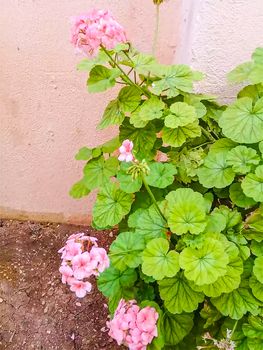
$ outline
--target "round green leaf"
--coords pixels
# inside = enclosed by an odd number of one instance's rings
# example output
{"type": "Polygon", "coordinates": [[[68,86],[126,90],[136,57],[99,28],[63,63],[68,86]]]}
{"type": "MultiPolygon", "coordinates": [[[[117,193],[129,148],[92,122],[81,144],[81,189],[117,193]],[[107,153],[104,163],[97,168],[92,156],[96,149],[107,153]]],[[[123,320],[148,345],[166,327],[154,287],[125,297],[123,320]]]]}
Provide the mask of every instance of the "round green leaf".
{"type": "Polygon", "coordinates": [[[251,289],[253,294],[256,298],[262,302],[263,302],[263,284],[259,282],[255,276],[253,274],[249,280],[249,285],[251,289]]]}
{"type": "Polygon", "coordinates": [[[110,267],[100,274],[97,284],[98,285],[98,289],[102,292],[104,296],[109,297],[111,297],[117,294],[125,288],[130,287],[132,287],[135,282],[137,278],[136,270],[128,268],[127,270],[121,271],[111,266],[110,267]]]}
{"type": "Polygon", "coordinates": [[[119,163],[117,159],[118,158],[112,157],[108,159],[106,161],[102,155],[102,157],[93,159],[88,162],[83,169],[84,175],[83,181],[88,188],[91,189],[101,186],[107,182],[109,178],[115,175],[117,171],[119,163]]]}
{"type": "Polygon", "coordinates": [[[210,151],[217,152],[225,152],[229,151],[234,148],[234,147],[238,145],[238,144],[229,139],[225,138],[221,138],[215,142],[210,146],[210,151]]]}
{"type": "Polygon", "coordinates": [[[256,168],[255,174],[250,173],[246,175],[246,176],[241,185],[244,192],[246,196],[251,197],[256,201],[261,202],[263,202],[263,165],[261,165],[256,168]]]}
{"type": "Polygon", "coordinates": [[[170,107],[171,114],[167,115],[165,119],[164,123],[166,127],[174,129],[180,126],[184,126],[194,122],[197,118],[197,115],[194,107],[191,106],[186,103],[182,102],[177,102],[173,104],[170,107]]]}
{"type": "Polygon", "coordinates": [[[80,180],[72,186],[69,193],[72,198],[78,199],[88,195],[90,193],[90,189],[88,188],[87,187],[83,181],[84,180],[80,180]]]}
{"type": "Polygon", "coordinates": [[[225,316],[229,316],[233,319],[237,320],[241,319],[248,311],[254,315],[258,313],[258,301],[254,298],[249,289],[243,287],[239,287],[231,292],[220,296],[216,298],[211,299],[212,304],[225,316]]]}
{"type": "Polygon", "coordinates": [[[201,129],[197,121],[194,123],[188,124],[184,126],[179,127],[175,129],[173,129],[165,127],[162,129],[162,136],[164,143],[166,143],[174,147],[179,147],[189,138],[193,138],[201,136],[201,129]]]}
{"type": "MultiPolygon", "coordinates": [[[[130,215],[128,223],[130,228],[131,227],[135,228],[135,231],[144,237],[145,242],[157,238],[164,238],[167,230],[166,223],[164,219],[159,213],[154,205],[152,205],[146,209],[138,209],[134,214],[130,215]],[[135,219],[134,221],[134,215],[138,212],[135,219]]],[[[162,211],[164,203],[159,202],[158,204],[162,211]]]]}
{"type": "Polygon", "coordinates": [[[232,259],[231,258],[229,263],[226,267],[226,273],[222,276],[217,279],[213,284],[206,284],[202,286],[198,290],[202,291],[206,295],[210,297],[217,297],[221,295],[223,293],[228,293],[239,287],[241,281],[241,277],[240,277],[243,271],[243,263],[241,258],[240,257],[236,257],[232,259]]]}
{"type": "Polygon", "coordinates": [[[185,274],[186,278],[193,281],[198,285],[210,284],[215,282],[219,277],[226,274],[226,267],[229,261],[228,255],[225,251],[224,245],[219,241],[214,239],[210,239],[203,242],[202,248],[198,249],[195,249],[188,247],[183,250],[180,255],[179,261],[181,268],[185,270],[185,274]]]}
{"type": "Polygon", "coordinates": [[[174,191],[170,192],[166,197],[168,204],[167,208],[168,224],[172,232],[181,235],[188,232],[194,234],[198,234],[202,232],[205,228],[206,224],[206,203],[203,197],[199,192],[195,192],[191,189],[187,188],[181,188],[174,191]]]}
{"type": "Polygon", "coordinates": [[[238,206],[242,208],[248,208],[255,205],[256,203],[253,199],[246,196],[243,191],[241,185],[241,183],[233,183],[230,187],[229,194],[230,192],[230,198],[233,203],[238,206]]]}
{"type": "Polygon", "coordinates": [[[253,99],[246,97],[244,97],[239,99],[232,105],[227,108],[223,113],[219,120],[219,124],[225,136],[236,142],[249,144],[258,142],[263,140],[263,98],[259,99],[253,106],[253,99]]]}
{"type": "Polygon", "coordinates": [[[169,243],[166,239],[162,238],[156,238],[149,242],[146,247],[142,254],[142,270],[144,274],[154,277],[157,280],[163,279],[165,277],[172,277],[176,275],[180,268],[179,265],[179,253],[173,250],[169,251],[169,243]]]}
{"type": "Polygon", "coordinates": [[[171,278],[166,278],[158,282],[159,288],[160,296],[164,302],[165,306],[169,312],[174,313],[180,314],[184,311],[185,312],[191,312],[197,309],[199,303],[203,301],[204,297],[203,293],[197,292],[192,289],[191,284],[184,276],[182,272],[171,278]]]}
{"type": "Polygon", "coordinates": [[[88,91],[92,93],[105,91],[109,88],[113,87],[115,84],[115,79],[122,74],[118,68],[114,68],[110,69],[101,65],[97,65],[91,69],[89,77],[87,82],[88,90],[88,91]]]}
{"type": "Polygon", "coordinates": [[[127,112],[132,112],[139,104],[141,100],[141,95],[140,90],[133,86],[126,86],[121,89],[118,95],[118,99],[121,109],[124,113],[127,112]]]}
{"type": "Polygon", "coordinates": [[[133,179],[131,175],[127,173],[127,172],[129,168],[132,164],[131,162],[125,163],[127,162],[122,162],[120,168],[119,172],[117,174],[117,178],[120,183],[120,189],[128,193],[133,193],[139,191],[142,185],[142,180],[139,176],[135,179],[133,179]]]}
{"type": "Polygon", "coordinates": [[[174,176],[177,172],[176,166],[168,163],[155,162],[149,164],[150,171],[148,176],[146,178],[147,183],[151,186],[160,188],[164,188],[172,184],[174,180],[174,176]]]}
{"type": "Polygon", "coordinates": [[[107,106],[103,114],[102,120],[100,122],[98,126],[98,129],[103,129],[111,125],[120,125],[123,121],[125,117],[125,115],[121,108],[120,104],[118,100],[119,99],[117,99],[110,101],[110,102],[107,106]]]}
{"type": "Polygon", "coordinates": [[[258,281],[263,284],[263,256],[260,256],[255,259],[253,268],[253,272],[258,281]]]}
{"type": "Polygon", "coordinates": [[[256,256],[263,256],[263,242],[258,242],[254,240],[252,240],[251,244],[251,248],[250,246],[252,253],[256,256]]]}
{"type": "Polygon", "coordinates": [[[118,189],[117,185],[112,183],[108,183],[101,189],[97,196],[96,202],[93,208],[93,220],[96,225],[101,228],[115,225],[119,223],[125,215],[129,213],[133,199],[133,196],[122,191],[118,189]]]}
{"type": "Polygon", "coordinates": [[[260,159],[257,153],[254,149],[243,146],[241,145],[234,148],[230,151],[229,152],[227,156],[227,164],[230,165],[235,172],[238,173],[244,174],[250,171],[252,166],[258,164],[260,160],[260,159]]]}
{"type": "Polygon", "coordinates": [[[92,158],[92,150],[91,148],[83,147],[82,147],[75,156],[75,159],[78,160],[90,160],[88,159],[92,158]]]}
{"type": "Polygon", "coordinates": [[[163,112],[162,112],[165,106],[164,102],[155,96],[154,96],[149,99],[146,100],[139,108],[139,114],[141,119],[147,121],[153,120],[154,119],[158,119],[162,117],[163,112]]]}
{"type": "Polygon", "coordinates": [[[118,235],[115,241],[111,244],[110,249],[109,255],[111,263],[119,270],[123,270],[128,267],[132,268],[136,268],[141,262],[141,253],[145,247],[144,241],[143,237],[133,232],[123,232],[118,235]]]}
{"type": "Polygon", "coordinates": [[[263,141],[261,141],[258,146],[259,146],[259,149],[261,153],[261,156],[263,156],[263,141]]]}
{"type": "Polygon", "coordinates": [[[161,331],[164,336],[166,345],[175,345],[179,343],[187,334],[189,334],[194,325],[193,320],[193,316],[190,314],[183,314],[175,315],[168,312],[165,312],[162,318],[161,323],[161,331]]]}
{"type": "Polygon", "coordinates": [[[227,156],[227,152],[215,152],[213,151],[208,154],[204,161],[204,165],[198,169],[197,174],[200,182],[204,187],[209,188],[215,187],[218,188],[222,188],[226,187],[232,183],[234,179],[235,175],[234,171],[229,167],[226,160],[227,156]]]}

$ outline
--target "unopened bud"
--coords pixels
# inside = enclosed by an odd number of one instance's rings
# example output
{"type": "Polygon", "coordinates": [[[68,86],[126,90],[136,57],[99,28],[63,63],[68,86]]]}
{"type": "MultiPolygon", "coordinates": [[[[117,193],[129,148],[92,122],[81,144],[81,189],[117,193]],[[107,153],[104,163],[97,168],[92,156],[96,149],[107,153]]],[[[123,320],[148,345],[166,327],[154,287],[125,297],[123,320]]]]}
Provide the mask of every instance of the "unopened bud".
{"type": "Polygon", "coordinates": [[[153,2],[155,5],[159,5],[165,1],[163,0],[153,0],[153,2]]]}

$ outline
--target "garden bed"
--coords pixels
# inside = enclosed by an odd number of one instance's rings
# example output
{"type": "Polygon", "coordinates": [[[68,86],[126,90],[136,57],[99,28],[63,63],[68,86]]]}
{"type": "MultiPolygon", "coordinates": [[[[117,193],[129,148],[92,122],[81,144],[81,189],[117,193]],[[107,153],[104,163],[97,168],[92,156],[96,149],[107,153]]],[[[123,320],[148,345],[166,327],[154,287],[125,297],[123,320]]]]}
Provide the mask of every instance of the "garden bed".
{"type": "Polygon", "coordinates": [[[65,350],[76,349],[120,349],[113,340],[108,337],[106,323],[108,311],[104,297],[98,291],[94,280],[92,292],[82,299],[77,299],[68,287],[61,283],[61,277],[58,269],[60,265],[60,256],[57,252],[59,248],[63,246],[68,235],[80,230],[98,238],[100,245],[108,249],[113,237],[113,231],[95,231],[89,227],[78,227],[71,225],[64,225],[48,223],[22,222],[18,221],[2,220],[0,224],[0,338],[0,349],[61,349],[65,350]]]}

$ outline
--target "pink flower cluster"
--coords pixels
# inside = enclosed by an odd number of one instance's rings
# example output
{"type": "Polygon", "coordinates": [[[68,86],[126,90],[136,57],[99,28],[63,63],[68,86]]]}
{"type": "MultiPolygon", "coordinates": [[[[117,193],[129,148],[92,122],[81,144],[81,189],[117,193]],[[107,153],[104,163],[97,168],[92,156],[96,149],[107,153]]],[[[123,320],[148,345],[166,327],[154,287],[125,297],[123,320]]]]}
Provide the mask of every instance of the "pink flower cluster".
{"type": "Polygon", "coordinates": [[[107,323],[107,327],[109,327],[109,335],[117,341],[118,345],[123,345],[127,346],[131,350],[147,350],[147,345],[151,343],[154,337],[157,337],[157,325],[156,325],[159,315],[153,307],[148,306],[144,308],[140,309],[135,300],[131,300],[126,302],[124,299],[121,299],[117,308],[114,315],[113,319],[107,323]]]}
{"type": "Polygon", "coordinates": [[[78,16],[72,18],[71,39],[71,43],[80,51],[89,56],[93,56],[96,55],[100,47],[100,45],[104,46],[107,50],[111,50],[119,43],[123,43],[127,42],[125,32],[122,26],[114,20],[110,13],[106,10],[92,10],[91,12],[78,16]]]}
{"type": "Polygon", "coordinates": [[[92,285],[87,279],[93,275],[97,276],[107,268],[109,267],[110,262],[105,249],[98,247],[96,238],[87,236],[83,233],[79,233],[73,234],[67,239],[65,246],[58,251],[61,255],[62,262],[59,270],[62,275],[62,283],[69,284],[71,291],[75,292],[77,297],[81,298],[91,291],[92,285]]]}
{"type": "Polygon", "coordinates": [[[132,153],[133,146],[133,142],[127,139],[126,140],[125,139],[119,149],[120,154],[118,158],[121,162],[122,161],[130,162],[134,160],[134,157],[132,153]]]}

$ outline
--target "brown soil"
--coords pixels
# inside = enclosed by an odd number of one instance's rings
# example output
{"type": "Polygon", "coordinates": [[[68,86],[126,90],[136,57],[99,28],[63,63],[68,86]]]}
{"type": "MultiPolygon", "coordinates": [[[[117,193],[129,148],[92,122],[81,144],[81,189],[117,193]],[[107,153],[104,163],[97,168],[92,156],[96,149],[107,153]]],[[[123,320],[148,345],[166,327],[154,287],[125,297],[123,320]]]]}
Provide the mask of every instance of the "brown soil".
{"type": "Polygon", "coordinates": [[[93,283],[94,287],[91,293],[82,299],[77,299],[68,287],[61,283],[58,269],[60,265],[60,257],[57,252],[59,248],[63,246],[68,235],[74,232],[81,231],[98,238],[99,244],[107,249],[112,239],[113,233],[109,231],[96,232],[91,227],[79,227],[68,225],[0,220],[0,349],[17,349],[21,350],[38,349],[48,350],[53,349],[69,350],[74,349],[92,350],[97,349],[120,349],[113,340],[109,338],[107,334],[106,323],[108,312],[105,299],[98,291],[95,286],[95,279],[93,283]]]}

